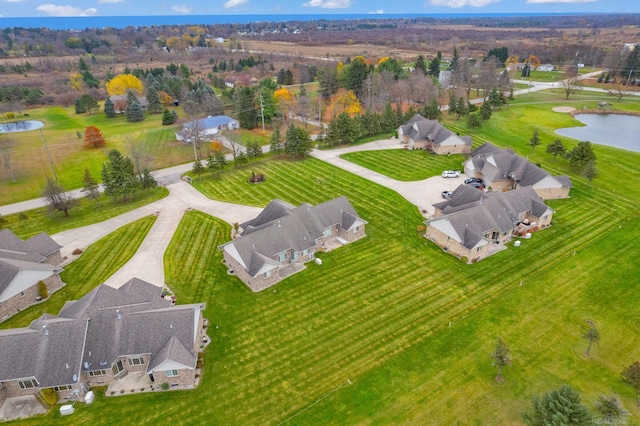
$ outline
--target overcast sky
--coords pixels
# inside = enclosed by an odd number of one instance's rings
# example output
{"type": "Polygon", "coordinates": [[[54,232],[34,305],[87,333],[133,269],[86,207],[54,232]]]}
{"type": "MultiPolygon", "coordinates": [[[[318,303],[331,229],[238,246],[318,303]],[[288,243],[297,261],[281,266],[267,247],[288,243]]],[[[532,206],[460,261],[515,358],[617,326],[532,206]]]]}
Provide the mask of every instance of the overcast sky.
{"type": "Polygon", "coordinates": [[[0,0],[0,17],[83,16],[165,15],[207,15],[230,14],[296,14],[391,13],[531,13],[640,13],[640,0],[405,0],[401,1],[379,0],[211,0],[207,1],[173,0],[64,0],[48,2],[44,0],[0,0]]]}

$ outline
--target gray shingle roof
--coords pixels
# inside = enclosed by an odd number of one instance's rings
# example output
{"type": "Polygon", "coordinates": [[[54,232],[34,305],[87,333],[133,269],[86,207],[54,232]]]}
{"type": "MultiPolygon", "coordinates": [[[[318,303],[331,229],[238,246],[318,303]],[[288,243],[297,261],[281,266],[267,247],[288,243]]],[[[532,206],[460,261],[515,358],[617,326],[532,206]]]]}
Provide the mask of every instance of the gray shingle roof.
{"type": "MultiPolygon", "coordinates": [[[[406,134],[415,141],[422,140],[428,140],[432,142],[436,145],[439,145],[454,134],[453,132],[446,128],[437,120],[430,120],[417,113],[405,124],[401,126],[403,134],[406,134]]],[[[471,145],[472,142],[470,137],[463,137],[455,136],[461,139],[464,144],[471,145]]]]}
{"type": "Polygon", "coordinates": [[[272,201],[255,219],[245,222],[242,226],[244,230],[241,236],[226,244],[235,246],[249,274],[254,277],[266,263],[278,264],[274,259],[278,254],[291,249],[299,252],[314,247],[318,238],[322,237],[325,229],[331,226],[338,225],[343,229],[347,230],[358,220],[365,221],[360,218],[346,197],[342,196],[314,206],[305,203],[296,207],[278,200],[272,201]]]}
{"type": "Polygon", "coordinates": [[[62,247],[49,236],[43,232],[26,240],[19,239],[10,229],[5,229],[0,231],[0,257],[5,257],[2,253],[13,252],[10,256],[17,259],[20,253],[25,254],[23,260],[34,261],[38,254],[43,262],[45,257],[57,251],[62,247]]]}
{"type": "Polygon", "coordinates": [[[116,359],[122,356],[150,354],[153,360],[171,360],[193,368],[197,360],[195,339],[198,332],[198,311],[204,309],[204,304],[198,304],[171,306],[171,302],[161,298],[161,288],[134,278],[117,290],[102,284],[77,301],[65,305],[58,317],[45,314],[27,328],[0,330],[0,381],[4,381],[35,377],[42,388],[73,383],[73,375],[78,376],[81,371],[109,369],[116,359]]]}
{"type": "Polygon", "coordinates": [[[440,220],[448,220],[462,240],[462,244],[468,249],[472,248],[483,238],[483,234],[493,230],[504,233],[512,231],[528,212],[539,218],[550,209],[530,186],[507,192],[501,192],[495,191],[483,193],[474,188],[470,188],[481,195],[480,199],[467,194],[468,191],[462,185],[454,193],[460,191],[458,196],[443,204],[442,210],[445,216],[427,221],[431,223],[440,220]]]}

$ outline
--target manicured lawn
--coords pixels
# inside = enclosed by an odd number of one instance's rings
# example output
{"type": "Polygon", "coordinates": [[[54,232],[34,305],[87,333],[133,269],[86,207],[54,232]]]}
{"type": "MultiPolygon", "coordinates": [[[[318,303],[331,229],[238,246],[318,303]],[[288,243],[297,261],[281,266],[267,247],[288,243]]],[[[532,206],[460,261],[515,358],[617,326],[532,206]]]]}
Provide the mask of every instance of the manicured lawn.
{"type": "Polygon", "coordinates": [[[41,232],[46,232],[50,235],[67,230],[101,222],[163,198],[168,195],[168,189],[159,187],[140,192],[136,198],[126,203],[115,203],[109,198],[103,195],[99,200],[100,204],[99,208],[94,201],[90,201],[83,198],[78,200],[78,204],[69,211],[69,217],[65,217],[63,213],[59,212],[49,213],[46,207],[25,212],[6,216],[6,222],[0,224],[0,228],[8,228],[21,238],[28,238],[41,232]]]}
{"type": "MultiPolygon", "coordinates": [[[[418,210],[394,192],[312,158],[303,161],[265,160],[241,169],[229,169],[218,179],[204,177],[193,185],[211,198],[263,207],[275,197],[296,204],[303,202],[314,204],[346,194],[360,215],[368,221],[366,238],[332,252],[321,254],[323,265],[308,264],[306,270],[261,293],[253,294],[236,278],[227,275],[218,246],[229,239],[230,226],[196,211],[186,214],[165,255],[166,279],[181,303],[206,302],[212,341],[205,354],[205,374],[198,390],[99,398],[92,406],[76,405],[76,413],[69,419],[75,423],[110,424],[154,424],[167,421],[178,424],[453,424],[521,424],[520,413],[528,407],[533,396],[568,382],[581,392],[589,405],[601,394],[617,392],[637,423],[640,415],[632,390],[620,384],[620,370],[637,359],[640,346],[637,241],[640,236],[640,171],[631,165],[640,162],[640,154],[597,147],[598,163],[602,174],[590,189],[561,159],[554,164],[540,145],[531,158],[554,172],[569,173],[574,183],[570,199],[548,202],[557,212],[552,226],[523,243],[470,266],[462,263],[419,236],[415,228],[423,222],[418,210]],[[505,383],[497,384],[489,355],[500,335],[511,348],[514,364],[504,370],[505,383]],[[603,337],[588,359],[584,357],[586,320],[593,320],[603,337]],[[265,174],[267,181],[257,186],[246,182],[252,171],[265,174]],[[615,166],[625,169],[625,180],[611,172],[615,166]]],[[[550,105],[507,106],[474,140],[477,145],[485,138],[523,152],[534,124],[547,136],[549,124],[571,119],[567,115],[546,113],[550,105]]],[[[43,424],[62,420],[57,413],[16,423],[43,424]]]]}
{"type": "Polygon", "coordinates": [[[0,328],[4,329],[27,326],[35,319],[47,312],[56,315],[67,301],[78,299],[106,280],[133,256],[144,239],[156,219],[153,215],[124,226],[91,245],[78,259],[66,267],[61,275],[62,279],[67,285],[62,289],[52,295],[48,300],[27,309],[0,324],[0,328]]]}
{"type": "Polygon", "coordinates": [[[364,151],[349,153],[341,155],[341,158],[349,161],[400,181],[411,181],[422,180],[436,175],[440,175],[443,170],[461,170],[464,156],[460,155],[434,155],[422,150],[385,150],[383,151],[364,151]]]}

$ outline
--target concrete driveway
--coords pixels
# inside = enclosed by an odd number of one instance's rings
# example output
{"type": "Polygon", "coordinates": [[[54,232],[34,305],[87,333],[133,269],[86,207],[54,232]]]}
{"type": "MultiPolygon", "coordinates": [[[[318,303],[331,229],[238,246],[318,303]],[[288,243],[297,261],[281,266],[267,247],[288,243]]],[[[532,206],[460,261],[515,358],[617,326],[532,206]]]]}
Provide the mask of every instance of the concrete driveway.
{"type": "Polygon", "coordinates": [[[441,192],[447,190],[452,191],[460,185],[466,177],[462,172],[460,178],[444,178],[437,176],[418,181],[409,182],[396,180],[340,158],[340,155],[351,152],[396,149],[404,149],[404,145],[397,139],[384,139],[361,145],[353,146],[332,150],[313,150],[311,156],[320,159],[371,181],[394,190],[419,209],[425,218],[433,216],[435,212],[433,204],[443,201],[441,192]]]}
{"type": "Polygon", "coordinates": [[[190,209],[199,210],[230,223],[246,221],[257,216],[262,209],[255,207],[226,203],[209,199],[185,182],[179,181],[167,186],[170,194],[163,199],[103,222],[54,234],[52,238],[64,247],[60,253],[68,258],[67,263],[75,259],[71,252],[77,248],[84,250],[94,242],[123,226],[141,218],[151,215],[156,215],[157,219],[136,253],[126,264],[106,281],[109,286],[118,287],[134,277],[139,278],[162,287],[165,282],[163,261],[165,252],[185,212],[190,209]]]}
{"type": "Polygon", "coordinates": [[[26,396],[8,397],[0,408],[0,421],[4,421],[30,417],[39,414],[43,414],[47,412],[47,408],[42,405],[34,395],[24,395],[26,396]]]}

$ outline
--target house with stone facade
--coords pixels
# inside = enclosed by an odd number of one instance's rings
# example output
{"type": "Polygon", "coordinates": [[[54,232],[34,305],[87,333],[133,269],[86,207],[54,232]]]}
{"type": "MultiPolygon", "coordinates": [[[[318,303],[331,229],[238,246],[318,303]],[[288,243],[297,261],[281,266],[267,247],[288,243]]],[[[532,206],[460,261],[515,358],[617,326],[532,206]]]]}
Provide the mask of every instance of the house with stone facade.
{"type": "Polygon", "coordinates": [[[236,275],[255,293],[275,284],[290,275],[304,269],[304,263],[314,259],[317,252],[330,250],[363,238],[367,222],[359,216],[347,198],[342,196],[315,206],[305,203],[297,207],[280,200],[274,200],[255,218],[240,225],[242,233],[231,241],[219,247],[223,252],[223,258],[230,272],[236,275]]]}
{"type": "Polygon", "coordinates": [[[195,386],[198,353],[202,347],[204,334],[203,321],[204,303],[174,305],[173,301],[162,297],[162,288],[135,278],[116,289],[106,285],[100,285],[79,300],[67,302],[57,316],[44,314],[25,328],[0,330],[0,406],[9,398],[37,395],[44,389],[54,389],[58,394],[61,402],[81,400],[93,386],[113,385],[124,378],[136,375],[152,384],[148,390],[164,388],[189,389],[195,386]]]}
{"type": "Polygon", "coordinates": [[[569,177],[563,175],[559,176],[553,176],[528,160],[514,153],[511,149],[498,147],[487,142],[472,152],[471,157],[463,162],[464,172],[469,176],[483,179],[485,186],[495,191],[506,191],[527,186],[531,186],[542,199],[568,198],[572,185],[569,177]]]}
{"type": "Polygon", "coordinates": [[[444,127],[439,121],[427,119],[419,114],[417,114],[409,121],[398,128],[398,136],[409,149],[425,149],[436,154],[467,154],[471,153],[472,145],[472,140],[470,136],[459,136],[444,127]]]}
{"type": "Polygon", "coordinates": [[[61,246],[45,233],[41,233],[26,240],[19,239],[10,229],[0,230],[0,322],[28,307],[40,300],[38,284],[41,280],[45,285],[49,294],[53,293],[64,286],[59,274],[63,268],[59,265],[63,260],[60,252],[61,246]]]}
{"type": "Polygon", "coordinates": [[[425,237],[439,246],[446,252],[470,262],[478,261],[505,248],[505,244],[511,240],[513,236],[525,236],[550,226],[554,210],[545,204],[543,200],[531,186],[523,187],[507,192],[494,191],[484,192],[467,185],[460,185],[451,195],[450,199],[434,205],[436,209],[435,217],[425,222],[426,226],[425,237]]]}

